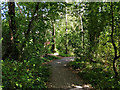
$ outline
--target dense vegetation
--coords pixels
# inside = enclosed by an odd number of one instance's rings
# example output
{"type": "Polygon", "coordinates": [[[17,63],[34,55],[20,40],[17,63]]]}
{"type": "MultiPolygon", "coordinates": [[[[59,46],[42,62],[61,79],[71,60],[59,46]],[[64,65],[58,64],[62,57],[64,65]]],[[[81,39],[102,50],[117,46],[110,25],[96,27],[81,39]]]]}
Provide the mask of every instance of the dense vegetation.
{"type": "Polygon", "coordinates": [[[24,89],[43,89],[47,88],[46,85],[47,80],[48,82],[49,73],[50,75],[49,68],[45,66],[47,65],[42,65],[41,61],[42,62],[49,62],[49,61],[54,59],[58,59],[57,57],[51,56],[46,56],[48,57],[38,58],[33,58],[27,61],[28,60],[25,60],[22,62],[11,60],[9,60],[9,59],[2,62],[3,65],[1,66],[3,67],[2,71],[3,71],[2,73],[3,77],[2,75],[3,85],[3,89],[6,90],[11,89],[9,90],[24,89]]]}
{"type": "Polygon", "coordinates": [[[66,56],[73,55],[76,57],[74,61],[69,64],[75,69],[79,69],[79,75],[84,79],[86,83],[90,83],[93,87],[101,89],[110,88],[120,88],[120,76],[119,78],[120,72],[120,29],[119,31],[120,25],[120,2],[91,2],[77,3],[55,2],[21,2],[17,3],[13,2],[8,2],[6,3],[2,3],[2,32],[3,36],[2,39],[2,52],[3,84],[3,89],[29,89],[27,88],[40,89],[47,88],[46,85],[47,77],[49,76],[48,69],[41,64],[43,63],[56,58],[57,57],[48,57],[47,53],[48,54],[53,53],[58,53],[62,56],[66,56]]]}
{"type": "Polygon", "coordinates": [[[120,29],[119,31],[120,25],[120,20],[119,22],[120,16],[119,17],[120,11],[120,3],[85,3],[85,11],[83,14],[83,32],[81,28],[81,30],[80,34],[77,34],[77,39],[74,40],[79,40],[74,43],[75,47],[75,54],[76,58],[75,61],[70,63],[71,66],[75,69],[76,69],[80,70],[79,75],[84,79],[86,83],[91,83],[93,87],[99,89],[103,89],[120,88],[120,76],[119,78],[120,70],[120,58],[119,60],[120,54],[120,29]],[[81,38],[81,39],[79,38],[80,36],[81,38]]]}

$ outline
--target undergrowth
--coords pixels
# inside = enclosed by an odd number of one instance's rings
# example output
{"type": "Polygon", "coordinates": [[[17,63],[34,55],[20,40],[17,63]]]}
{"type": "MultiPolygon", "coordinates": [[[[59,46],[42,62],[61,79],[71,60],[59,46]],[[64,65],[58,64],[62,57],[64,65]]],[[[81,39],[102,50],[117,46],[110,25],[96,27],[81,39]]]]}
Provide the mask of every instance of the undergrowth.
{"type": "Polygon", "coordinates": [[[111,67],[109,66],[105,66],[103,63],[99,62],[93,63],[93,62],[91,63],[87,61],[76,60],[71,62],[70,61],[69,65],[72,66],[73,70],[74,69],[80,70],[79,71],[78,75],[84,80],[84,83],[89,84],[93,85],[91,86],[99,90],[105,90],[116,89],[116,90],[120,89],[120,77],[115,78],[114,76],[114,72],[113,72],[111,67]]]}
{"type": "Polygon", "coordinates": [[[9,60],[9,59],[2,61],[2,86],[3,90],[17,90],[15,89],[25,90],[29,89],[42,90],[47,88],[46,83],[48,81],[49,73],[50,75],[48,68],[48,67],[42,65],[41,66],[42,62],[46,62],[51,60],[53,59],[57,59],[57,57],[53,56],[47,56],[45,57],[44,57],[40,59],[33,58],[29,60],[25,60],[22,62],[17,61],[13,60],[9,60]]]}
{"type": "Polygon", "coordinates": [[[70,57],[74,55],[68,54],[66,54],[59,52],[59,55],[63,57],[70,57]]]}

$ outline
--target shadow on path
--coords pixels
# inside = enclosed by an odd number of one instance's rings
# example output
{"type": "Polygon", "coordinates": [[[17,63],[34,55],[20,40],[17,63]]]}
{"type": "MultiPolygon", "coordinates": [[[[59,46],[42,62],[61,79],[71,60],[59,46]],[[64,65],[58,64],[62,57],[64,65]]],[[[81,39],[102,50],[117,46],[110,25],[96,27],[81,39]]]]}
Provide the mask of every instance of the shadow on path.
{"type": "Polygon", "coordinates": [[[49,78],[48,86],[48,90],[90,90],[88,89],[83,89],[83,86],[82,88],[83,84],[82,81],[79,76],[75,73],[71,72],[73,71],[66,67],[66,66],[69,62],[74,60],[74,57],[64,57],[64,58],[56,60],[52,61],[54,62],[49,63],[51,72],[51,74],[49,78]]]}

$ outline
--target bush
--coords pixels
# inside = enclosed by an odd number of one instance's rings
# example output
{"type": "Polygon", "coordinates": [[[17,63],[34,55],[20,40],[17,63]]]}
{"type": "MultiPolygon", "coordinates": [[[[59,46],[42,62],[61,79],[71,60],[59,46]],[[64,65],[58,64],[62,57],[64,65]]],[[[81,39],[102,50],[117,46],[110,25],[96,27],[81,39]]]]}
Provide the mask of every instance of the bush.
{"type": "Polygon", "coordinates": [[[26,89],[43,89],[47,88],[46,85],[47,78],[49,75],[48,70],[49,69],[44,66],[41,66],[40,60],[35,60],[37,59],[33,58],[32,59],[28,61],[26,60],[23,61],[25,62],[21,62],[12,60],[7,59],[9,60],[2,61],[2,71],[3,71],[2,73],[3,89],[6,89],[4,90],[8,89],[12,90],[21,89],[25,90],[26,89]]]}
{"type": "Polygon", "coordinates": [[[104,65],[97,62],[98,63],[90,63],[87,61],[77,60],[72,62],[71,62],[68,64],[74,68],[72,69],[78,69],[79,67],[80,71],[79,73],[78,73],[82,79],[83,79],[85,83],[91,84],[92,86],[93,87],[97,89],[103,90],[106,89],[118,89],[116,90],[120,89],[120,77],[116,78],[114,78],[114,73],[115,72],[111,71],[111,67],[109,65],[107,69],[104,65]]]}
{"type": "Polygon", "coordinates": [[[59,55],[63,57],[69,57],[73,55],[67,54],[66,54],[59,52],[59,55]]]}

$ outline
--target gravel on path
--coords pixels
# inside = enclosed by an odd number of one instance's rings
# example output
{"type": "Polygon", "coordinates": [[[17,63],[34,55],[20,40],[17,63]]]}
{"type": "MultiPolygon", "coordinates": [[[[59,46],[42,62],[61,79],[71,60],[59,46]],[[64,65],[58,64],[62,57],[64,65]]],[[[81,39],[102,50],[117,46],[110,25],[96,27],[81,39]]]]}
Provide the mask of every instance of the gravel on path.
{"type": "MultiPolygon", "coordinates": [[[[53,60],[55,61],[49,63],[51,75],[50,74],[48,85],[48,90],[87,90],[85,89],[81,86],[83,86],[83,83],[79,76],[75,73],[71,72],[73,71],[71,70],[67,67],[66,66],[69,62],[74,60],[74,57],[64,57],[64,58],[56,60],[53,60]]],[[[90,89],[86,89],[88,90],[90,89]]]]}

